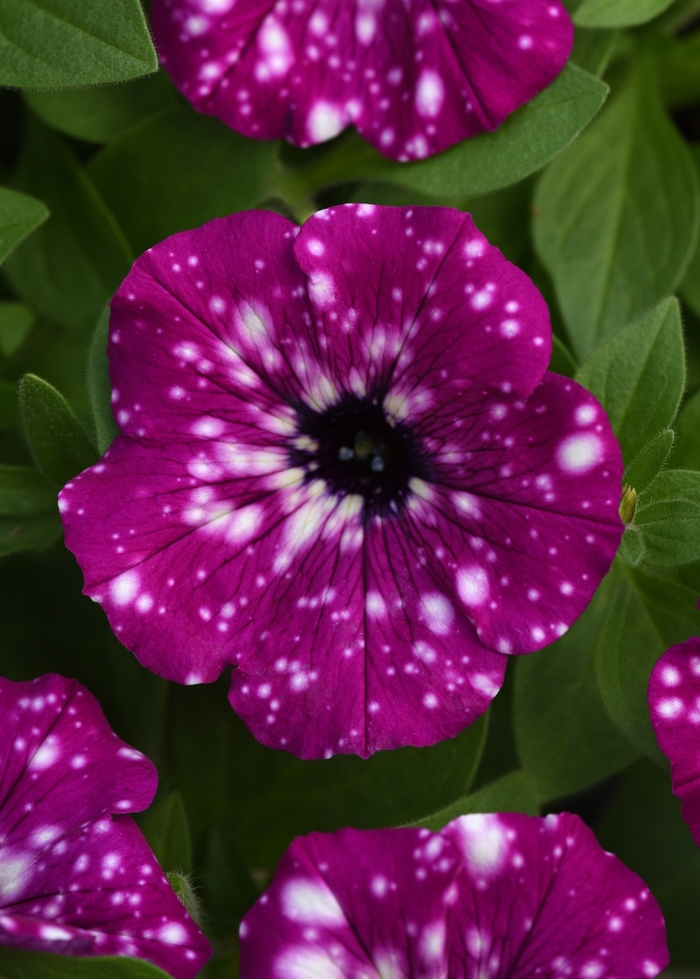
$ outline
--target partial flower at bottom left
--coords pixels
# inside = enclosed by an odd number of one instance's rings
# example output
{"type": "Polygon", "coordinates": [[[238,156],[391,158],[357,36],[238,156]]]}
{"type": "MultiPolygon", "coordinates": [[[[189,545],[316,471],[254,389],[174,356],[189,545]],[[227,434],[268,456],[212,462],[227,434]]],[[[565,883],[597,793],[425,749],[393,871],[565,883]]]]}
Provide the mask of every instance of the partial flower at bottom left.
{"type": "Polygon", "coordinates": [[[143,755],[123,742],[112,732],[96,699],[76,681],[51,673],[29,682],[0,681],[0,945],[77,956],[127,955],[148,960],[178,979],[193,979],[210,955],[209,944],[176,896],[137,825],[128,814],[148,808],[158,786],[155,766],[143,755]]]}

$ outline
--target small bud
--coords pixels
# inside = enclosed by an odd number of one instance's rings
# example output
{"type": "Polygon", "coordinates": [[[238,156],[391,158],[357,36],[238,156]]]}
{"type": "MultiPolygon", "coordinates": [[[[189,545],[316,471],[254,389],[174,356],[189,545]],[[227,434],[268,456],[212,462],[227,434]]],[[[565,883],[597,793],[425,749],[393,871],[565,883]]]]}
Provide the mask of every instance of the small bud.
{"type": "Polygon", "coordinates": [[[179,899],[192,919],[199,924],[200,920],[201,907],[200,900],[191,882],[191,875],[173,871],[174,872],[166,872],[167,879],[179,899]]]}
{"type": "Polygon", "coordinates": [[[625,525],[631,524],[635,514],[636,508],[637,496],[636,489],[624,483],[619,509],[619,514],[625,525]]]}

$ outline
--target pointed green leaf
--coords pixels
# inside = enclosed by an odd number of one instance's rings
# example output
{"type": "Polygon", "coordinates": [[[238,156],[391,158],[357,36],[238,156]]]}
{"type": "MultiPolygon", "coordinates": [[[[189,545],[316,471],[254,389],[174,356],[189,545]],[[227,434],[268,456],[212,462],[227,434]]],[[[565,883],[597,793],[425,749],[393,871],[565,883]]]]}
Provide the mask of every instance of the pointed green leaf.
{"type": "Polygon", "coordinates": [[[543,802],[579,792],[602,780],[631,763],[637,754],[607,716],[597,689],[594,667],[595,642],[605,607],[599,591],[589,607],[565,635],[549,647],[517,660],[515,675],[514,719],[517,750],[522,767],[532,779],[539,799],[543,802]]]}
{"type": "Polygon", "coordinates": [[[21,88],[57,89],[116,82],[139,76],[157,70],[157,59],[139,0],[44,0],[40,3],[29,0],[0,0],[0,85],[21,88]]]}
{"type": "Polygon", "coordinates": [[[616,559],[610,573],[601,586],[602,598],[605,609],[596,643],[595,662],[596,675],[603,702],[611,717],[632,744],[658,763],[665,764],[650,723],[646,693],[651,669],[665,650],[693,635],[700,635],[700,611],[696,608],[697,594],[675,583],[626,566],[616,559]]]}
{"type": "Polygon", "coordinates": [[[50,319],[67,327],[76,326],[97,315],[114,292],[129,269],[133,256],[125,237],[84,171],[63,139],[35,119],[29,119],[27,135],[16,178],[18,186],[39,196],[49,205],[51,218],[7,260],[5,271],[15,291],[33,307],[50,319]]]}
{"type": "Polygon", "coordinates": [[[646,22],[657,16],[669,7],[675,0],[585,0],[577,9],[573,19],[576,25],[583,27],[599,27],[607,28],[635,26],[646,22]]]}
{"type": "Polygon", "coordinates": [[[109,375],[109,363],[107,355],[107,347],[110,311],[108,306],[99,317],[90,347],[88,358],[87,384],[94,419],[97,447],[100,453],[104,454],[119,433],[118,427],[111,409],[111,396],[112,390],[109,375]]]}
{"type": "Polygon", "coordinates": [[[644,504],[654,501],[673,498],[682,500],[686,499],[700,504],[700,472],[678,469],[671,469],[660,474],[646,490],[643,497],[644,504]]]}
{"type": "Polygon", "coordinates": [[[700,503],[683,500],[659,500],[646,506],[639,507],[635,515],[635,525],[643,535],[645,547],[644,562],[650,565],[660,567],[673,567],[700,560],[700,503]]]}
{"type": "Polygon", "coordinates": [[[673,448],[674,440],[674,432],[667,428],[646,444],[634,458],[624,475],[624,482],[635,490],[640,495],[660,473],[663,469],[673,448]]]}
{"type": "Polygon", "coordinates": [[[0,979],[171,979],[167,974],[155,966],[141,959],[125,957],[79,957],[27,951],[8,947],[0,946],[0,979]]]}
{"type": "Polygon", "coordinates": [[[49,211],[41,201],[22,193],[2,187],[0,187],[0,264],[14,250],[17,245],[29,235],[49,217],[49,211]]]}
{"type": "Polygon", "coordinates": [[[74,476],[94,463],[97,457],[75,415],[63,396],[47,382],[31,374],[26,374],[19,384],[19,400],[22,425],[33,458],[38,468],[53,485],[60,488],[74,476]]]}
{"type": "Polygon", "coordinates": [[[409,163],[398,163],[385,158],[356,135],[348,135],[308,170],[294,176],[300,187],[310,193],[330,184],[351,180],[381,180],[442,197],[457,197],[481,195],[520,181],[542,167],[573,140],[598,112],[607,94],[607,85],[570,63],[549,87],[506,119],[494,132],[482,133],[428,159],[409,163]]]}
{"type": "Polygon", "coordinates": [[[165,871],[175,871],[187,874],[192,871],[192,852],[187,815],[180,792],[174,791],[159,798],[141,818],[141,828],[159,863],[165,871]]]}
{"type": "Polygon", "coordinates": [[[432,832],[442,829],[446,824],[462,815],[473,813],[520,812],[531,815],[539,815],[538,800],[532,780],[525,771],[516,770],[498,779],[475,792],[459,799],[449,806],[430,816],[407,825],[429,828],[432,832]]]}
{"type": "Polygon", "coordinates": [[[536,250],[552,277],[576,356],[583,359],[603,340],[661,300],[681,281],[696,245],[700,207],[698,180],[689,150],[663,110],[648,59],[638,59],[621,90],[587,132],[553,162],[539,181],[535,196],[533,228],[536,250]]]}
{"type": "Polygon", "coordinates": [[[682,396],[685,380],[685,357],[679,306],[674,297],[665,300],[643,317],[618,332],[599,347],[582,366],[575,378],[600,400],[609,416],[614,431],[620,442],[626,462],[630,462],[650,439],[673,422],[682,396]]]}

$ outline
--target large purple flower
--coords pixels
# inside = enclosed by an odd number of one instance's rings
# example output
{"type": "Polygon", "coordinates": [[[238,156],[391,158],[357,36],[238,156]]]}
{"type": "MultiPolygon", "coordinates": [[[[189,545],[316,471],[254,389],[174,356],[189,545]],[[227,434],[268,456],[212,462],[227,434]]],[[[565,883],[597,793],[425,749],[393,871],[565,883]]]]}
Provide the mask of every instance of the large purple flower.
{"type": "Polygon", "coordinates": [[[535,96],[561,72],[571,50],[574,29],[561,0],[278,0],[273,4],[256,0],[154,0],[150,13],[160,57],[178,87],[200,111],[218,116],[234,129],[254,138],[284,138],[301,147],[330,139],[352,122],[368,141],[392,159],[407,160],[428,156],[475,134],[496,128],[509,113],[535,96]]]}
{"type": "Polygon", "coordinates": [[[479,979],[529,979],[537,975],[549,979],[653,979],[668,963],[663,919],[659,907],[641,879],[598,845],[594,835],[576,815],[564,814],[540,818],[514,814],[460,816],[436,835],[424,829],[346,830],[296,839],[285,853],[269,889],[244,918],[241,927],[241,979],[357,979],[479,979]]]}
{"type": "Polygon", "coordinates": [[[652,671],[648,689],[648,700],[651,719],[660,748],[670,761],[673,791],[681,800],[683,817],[688,824],[696,842],[700,847],[700,639],[693,637],[684,643],[672,647],[663,654],[652,671]]]}
{"type": "Polygon", "coordinates": [[[501,684],[508,653],[526,653],[556,640],[585,607],[616,552],[622,528],[617,512],[622,466],[619,448],[599,403],[575,382],[546,372],[552,337],[546,305],[531,281],[484,240],[468,215],[448,209],[346,205],[317,213],[300,229],[276,214],[248,211],[175,236],[141,256],[113,300],[109,349],[116,416],[122,432],[102,461],[65,486],[60,499],[67,541],[86,574],[86,593],[103,605],[118,636],[151,669],[181,683],[209,682],[234,663],[230,701],[260,741],[308,757],[432,743],[455,735],[484,711],[501,684]]]}
{"type": "Polygon", "coordinates": [[[133,819],[123,814],[147,809],[156,791],[157,775],[151,762],[112,733],[96,699],[76,681],[50,674],[30,682],[16,683],[0,678],[0,945],[79,956],[128,955],[150,960],[179,979],[192,979],[209,956],[208,942],[184,910],[133,819]]]}

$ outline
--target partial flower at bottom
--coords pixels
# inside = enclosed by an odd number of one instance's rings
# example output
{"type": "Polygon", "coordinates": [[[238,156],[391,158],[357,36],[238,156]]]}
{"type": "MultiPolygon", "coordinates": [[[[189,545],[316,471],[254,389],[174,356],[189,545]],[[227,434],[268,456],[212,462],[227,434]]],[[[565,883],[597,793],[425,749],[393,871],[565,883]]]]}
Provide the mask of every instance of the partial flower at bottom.
{"type": "Polygon", "coordinates": [[[188,684],[212,681],[233,664],[230,702],[261,742],[309,758],[432,743],[454,736],[485,711],[501,684],[508,654],[528,653],[558,639],[585,608],[616,552],[622,531],[618,510],[622,465],[620,450],[601,405],[577,383],[546,371],[552,347],[548,308],[530,279],[491,247],[466,214],[451,209],[345,205],[316,213],[301,229],[272,212],[245,212],[172,237],[140,257],[112,302],[109,348],[114,411],[122,433],[99,463],[70,482],[59,495],[67,543],[85,572],[85,592],[103,606],[118,637],[150,670],[188,684]]]}
{"type": "Polygon", "coordinates": [[[670,761],[673,791],[681,800],[683,818],[689,826],[696,843],[700,846],[700,638],[693,637],[681,644],[672,647],[663,654],[653,669],[648,686],[648,700],[651,719],[660,748],[670,761]]]}
{"type": "Polygon", "coordinates": [[[437,834],[424,829],[347,830],[295,839],[285,854],[268,890],[241,923],[240,979],[420,979],[533,979],[652,979],[669,963],[661,911],[642,880],[598,844],[592,832],[575,816],[567,813],[539,818],[515,814],[469,815],[456,819],[437,834]]]}
{"type": "Polygon", "coordinates": [[[135,822],[125,814],[149,807],[158,783],[151,761],[116,737],[93,696],[75,681],[49,674],[30,682],[0,682],[0,945],[77,956],[127,955],[148,960],[178,979],[193,979],[209,957],[209,943],[182,907],[135,822]]]}

